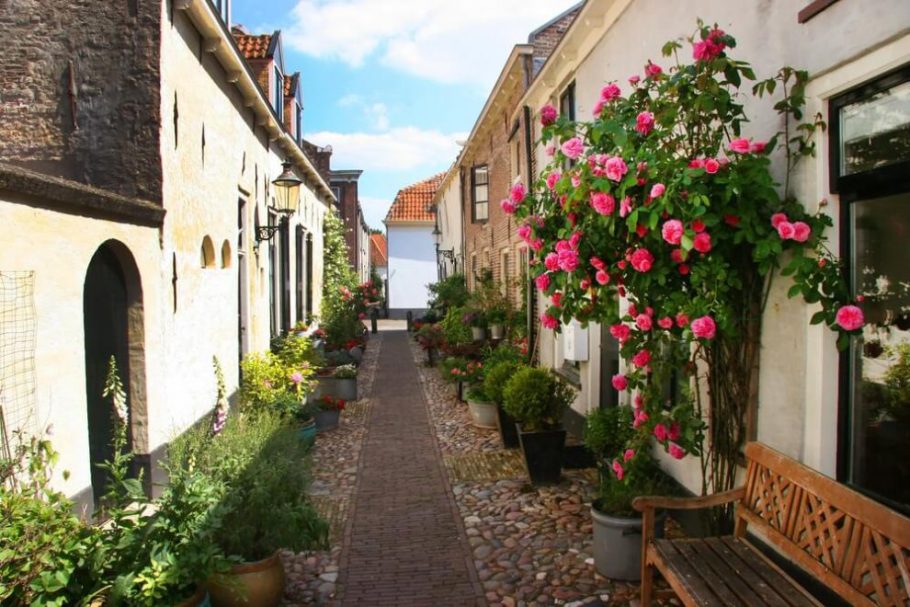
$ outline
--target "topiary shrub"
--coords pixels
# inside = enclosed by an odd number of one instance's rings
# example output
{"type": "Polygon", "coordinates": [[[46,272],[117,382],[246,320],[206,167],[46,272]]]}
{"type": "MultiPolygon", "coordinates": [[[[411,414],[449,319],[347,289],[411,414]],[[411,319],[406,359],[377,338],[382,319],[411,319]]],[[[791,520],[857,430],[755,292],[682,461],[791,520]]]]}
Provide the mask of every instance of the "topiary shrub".
{"type": "Polygon", "coordinates": [[[507,382],[503,391],[503,406],[506,412],[523,425],[523,430],[534,431],[554,429],[561,426],[561,417],[564,410],[574,399],[574,392],[563,379],[541,368],[528,367],[520,370],[507,382]]]}
{"type": "Polygon", "coordinates": [[[522,364],[516,361],[500,361],[486,368],[484,383],[484,390],[491,401],[502,405],[505,385],[518,370],[525,368],[522,364]]]}

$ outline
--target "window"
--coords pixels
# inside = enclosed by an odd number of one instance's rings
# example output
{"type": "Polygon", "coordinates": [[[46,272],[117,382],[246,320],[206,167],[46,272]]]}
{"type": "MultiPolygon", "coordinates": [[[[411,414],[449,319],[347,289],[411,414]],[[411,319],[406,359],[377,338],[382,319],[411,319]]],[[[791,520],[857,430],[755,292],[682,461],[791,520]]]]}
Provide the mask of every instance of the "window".
{"type": "Polygon", "coordinates": [[[500,268],[501,266],[500,279],[500,291],[503,296],[508,299],[511,299],[511,280],[510,255],[508,249],[504,249],[501,252],[500,268]]]}
{"type": "Polygon", "coordinates": [[[489,182],[488,167],[484,165],[472,167],[471,173],[472,187],[472,222],[485,222],[488,218],[488,186],[489,182]]]}
{"type": "Polygon", "coordinates": [[[305,236],[303,226],[297,225],[295,233],[295,264],[296,286],[295,298],[296,302],[296,321],[300,322],[305,320],[305,262],[304,256],[305,248],[305,236]]]}
{"type": "Polygon", "coordinates": [[[225,24],[230,28],[230,0],[209,0],[225,24]]]}
{"type": "Polygon", "coordinates": [[[274,86],[275,86],[273,98],[274,102],[274,109],[279,120],[283,120],[284,98],[284,80],[281,72],[277,64],[274,68],[274,86]]]}
{"type": "Polygon", "coordinates": [[[570,120],[574,121],[576,117],[575,92],[575,83],[571,82],[561,95],[559,104],[560,114],[566,117],[570,120]]]}
{"type": "Polygon", "coordinates": [[[842,218],[842,256],[847,262],[852,293],[862,296],[866,324],[861,337],[854,338],[841,363],[839,478],[902,511],[910,511],[910,463],[904,451],[910,439],[910,271],[906,242],[910,227],[910,92],[910,65],[899,71],[830,101],[832,190],[840,193],[842,218]]]}

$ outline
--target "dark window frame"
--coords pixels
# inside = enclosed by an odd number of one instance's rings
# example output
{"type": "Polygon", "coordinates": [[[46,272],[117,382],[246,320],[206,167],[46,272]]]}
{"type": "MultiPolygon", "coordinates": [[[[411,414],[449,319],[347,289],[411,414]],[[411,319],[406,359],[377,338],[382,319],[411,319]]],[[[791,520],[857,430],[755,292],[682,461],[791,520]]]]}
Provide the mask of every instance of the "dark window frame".
{"type": "Polygon", "coordinates": [[[488,164],[476,165],[471,167],[471,187],[472,223],[485,223],[489,221],[489,198],[490,177],[488,164]],[[477,197],[477,187],[485,185],[487,189],[487,195],[486,200],[480,201],[477,197]],[[478,183],[477,178],[477,171],[480,169],[485,169],[486,181],[483,183],[478,183]],[[478,204],[486,204],[486,217],[482,218],[478,218],[478,204]]]}
{"type": "MultiPolygon", "coordinates": [[[[847,106],[862,101],[891,88],[910,81],[910,63],[828,100],[829,134],[829,185],[831,193],[839,193],[840,257],[844,262],[847,282],[852,285],[853,271],[851,265],[851,256],[854,238],[851,226],[851,211],[853,203],[893,195],[910,192],[910,159],[874,169],[841,176],[840,137],[840,111],[847,106]]],[[[905,508],[881,495],[854,484],[849,480],[852,439],[851,416],[851,400],[853,376],[851,365],[851,348],[839,353],[838,374],[838,394],[836,464],[836,474],[837,480],[866,495],[889,506],[906,512],[905,508]]]]}
{"type": "Polygon", "coordinates": [[[574,122],[576,118],[576,100],[575,91],[576,87],[574,79],[571,83],[569,83],[560,95],[559,100],[559,113],[574,122]]]}
{"type": "Polygon", "coordinates": [[[274,102],[274,110],[280,122],[284,119],[284,77],[279,66],[276,63],[273,67],[273,72],[275,79],[274,102]]]}

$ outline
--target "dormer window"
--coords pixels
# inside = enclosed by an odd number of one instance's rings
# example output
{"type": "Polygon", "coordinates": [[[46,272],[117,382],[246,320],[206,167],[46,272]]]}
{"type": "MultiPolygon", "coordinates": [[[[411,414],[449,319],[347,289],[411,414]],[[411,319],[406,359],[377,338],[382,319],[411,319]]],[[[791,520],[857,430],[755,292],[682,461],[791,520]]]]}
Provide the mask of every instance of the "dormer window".
{"type": "Polygon", "coordinates": [[[274,109],[279,120],[283,120],[284,98],[284,80],[281,72],[277,65],[274,68],[274,93],[273,97],[274,105],[274,109]]]}
{"type": "Polygon", "coordinates": [[[295,103],[296,110],[295,125],[296,129],[297,143],[302,146],[303,142],[302,116],[303,108],[298,102],[296,105],[295,103]]]}
{"type": "Polygon", "coordinates": [[[226,26],[230,28],[230,0],[209,0],[221,17],[226,26]]]}

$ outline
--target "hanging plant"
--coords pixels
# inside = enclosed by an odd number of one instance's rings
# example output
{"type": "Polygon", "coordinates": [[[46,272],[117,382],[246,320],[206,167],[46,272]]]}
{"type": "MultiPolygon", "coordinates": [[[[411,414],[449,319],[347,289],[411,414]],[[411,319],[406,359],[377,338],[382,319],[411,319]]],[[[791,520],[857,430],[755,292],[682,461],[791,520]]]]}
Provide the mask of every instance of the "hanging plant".
{"type": "MultiPolygon", "coordinates": [[[[663,54],[676,60],[668,70],[649,60],[642,76],[634,75],[625,84],[608,83],[602,90],[591,121],[572,122],[548,105],[541,110],[542,142],[553,159],[527,193],[520,183],[500,206],[516,216],[519,236],[537,253],[531,271],[537,288],[549,299],[539,320],[544,327],[556,330],[571,319],[604,323],[621,346],[626,372],[612,378],[613,388],[630,394],[638,434],[652,436],[674,457],[702,456],[705,490],[723,490],[733,485],[737,458],[746,436],[746,408],[755,399],[761,318],[773,276],[778,273],[792,278],[789,294],[820,305],[810,322],[824,323],[840,333],[837,346],[844,348],[863,325],[862,311],[851,298],[838,261],[827,249],[824,234],[832,220],[820,212],[811,213],[789,193],[789,174],[800,159],[814,154],[813,134],[825,126],[819,119],[803,122],[805,72],[787,68],[752,86],[752,96],[783,94],[773,107],[782,117],[783,131],[765,141],[746,137],[743,81],[756,79],[749,64],[727,56],[736,41],[727,33],[699,22],[696,34],[689,40],[694,61],[685,64],[677,58],[684,45],[674,40],[663,47],[663,54]],[[787,177],[782,189],[772,174],[771,152],[780,145],[785,153],[787,177]],[[668,381],[682,374],[676,406],[667,406],[665,394],[668,381]],[[626,306],[616,307],[617,298],[625,298],[626,306]],[[709,451],[702,449],[706,432],[709,451]]],[[[616,467],[620,476],[624,459],[618,455],[616,467]]]]}

